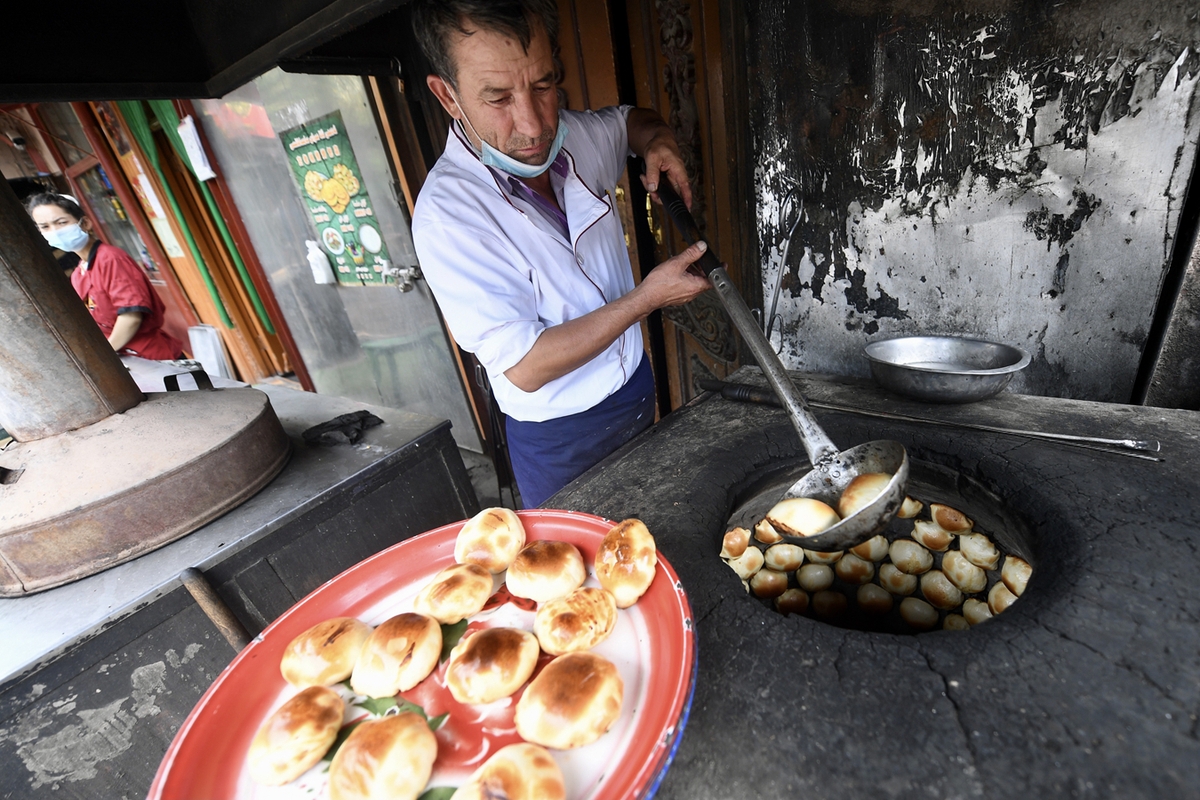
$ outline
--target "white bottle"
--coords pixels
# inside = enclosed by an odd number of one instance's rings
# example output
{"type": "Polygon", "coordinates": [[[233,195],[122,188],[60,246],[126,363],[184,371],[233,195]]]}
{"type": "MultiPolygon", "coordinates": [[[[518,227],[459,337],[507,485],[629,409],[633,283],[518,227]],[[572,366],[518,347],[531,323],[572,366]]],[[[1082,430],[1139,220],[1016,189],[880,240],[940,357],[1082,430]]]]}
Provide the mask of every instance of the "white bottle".
{"type": "Polygon", "coordinates": [[[321,249],[318,242],[306,239],[305,243],[308,251],[307,257],[313,276],[314,281],[318,284],[335,284],[337,280],[327,256],[321,249]]]}

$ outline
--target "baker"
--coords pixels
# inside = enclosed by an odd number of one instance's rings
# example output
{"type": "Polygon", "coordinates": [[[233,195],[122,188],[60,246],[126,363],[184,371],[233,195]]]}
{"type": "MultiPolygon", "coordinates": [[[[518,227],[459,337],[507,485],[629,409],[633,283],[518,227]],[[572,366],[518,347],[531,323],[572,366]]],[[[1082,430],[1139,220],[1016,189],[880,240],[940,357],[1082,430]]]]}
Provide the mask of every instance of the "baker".
{"type": "Polygon", "coordinates": [[[709,287],[708,280],[687,270],[706,248],[701,242],[652,269],[636,288],[613,195],[630,153],[646,160],[645,187],[653,193],[666,178],[689,205],[692,193],[674,134],[655,112],[626,106],[579,112],[559,109],[554,56],[558,22],[554,0],[418,0],[413,5],[414,30],[433,70],[426,83],[453,120],[444,152],[427,177],[413,213],[413,237],[424,274],[460,347],[474,353],[486,369],[495,398],[505,417],[508,448],[524,506],[535,507],[654,421],[654,378],[644,352],[639,322],[654,310],[688,302],[709,287]]]}

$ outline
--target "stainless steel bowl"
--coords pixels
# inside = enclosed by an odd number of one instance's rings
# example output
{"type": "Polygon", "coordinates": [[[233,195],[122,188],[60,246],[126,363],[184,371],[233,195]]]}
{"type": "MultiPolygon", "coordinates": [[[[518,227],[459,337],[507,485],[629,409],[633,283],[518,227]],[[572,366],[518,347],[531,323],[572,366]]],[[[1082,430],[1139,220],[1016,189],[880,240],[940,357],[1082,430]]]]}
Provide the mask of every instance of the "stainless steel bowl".
{"type": "Polygon", "coordinates": [[[915,336],[873,342],[865,346],[864,353],[869,360],[873,377],[881,385],[898,393],[923,401],[941,403],[965,403],[978,401],[993,396],[1003,390],[1015,373],[1025,368],[1030,362],[1030,355],[1021,348],[982,340],[945,336],[915,336]]]}

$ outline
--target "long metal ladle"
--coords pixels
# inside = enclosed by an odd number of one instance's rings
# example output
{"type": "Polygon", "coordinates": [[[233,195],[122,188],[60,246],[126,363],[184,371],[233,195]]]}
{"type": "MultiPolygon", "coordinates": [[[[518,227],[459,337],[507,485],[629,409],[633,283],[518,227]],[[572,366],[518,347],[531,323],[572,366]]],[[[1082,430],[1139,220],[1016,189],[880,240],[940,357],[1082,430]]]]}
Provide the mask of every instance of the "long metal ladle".
{"type": "MultiPolygon", "coordinates": [[[[800,437],[813,469],[784,492],[780,499],[802,497],[819,499],[836,509],[840,496],[848,484],[860,474],[885,472],[893,477],[874,501],[817,535],[798,538],[781,533],[786,541],[817,551],[839,551],[855,546],[883,531],[903,503],[909,470],[906,450],[900,443],[888,440],[876,440],[840,452],[816,421],[803,396],[795,387],[781,362],[710,246],[696,264],[710,280],[721,302],[769,381],[800,437]]],[[[692,245],[703,237],[685,204],[664,176],[658,182],[657,194],[686,241],[692,245]]]]}

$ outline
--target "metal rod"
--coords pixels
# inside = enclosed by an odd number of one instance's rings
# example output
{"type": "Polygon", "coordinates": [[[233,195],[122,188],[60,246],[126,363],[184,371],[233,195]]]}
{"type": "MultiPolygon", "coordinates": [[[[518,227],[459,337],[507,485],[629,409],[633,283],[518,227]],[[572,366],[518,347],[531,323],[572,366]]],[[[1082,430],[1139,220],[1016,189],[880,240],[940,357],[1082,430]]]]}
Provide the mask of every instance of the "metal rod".
{"type": "MultiPolygon", "coordinates": [[[[696,262],[710,280],[724,308],[777,394],[799,436],[812,464],[820,466],[837,455],[838,449],[819,425],[803,397],[793,384],[786,370],[741,296],[710,248],[696,262]]],[[[699,230],[686,206],[667,180],[659,181],[658,195],[689,246],[701,238],[699,230]]]]}
{"type": "MultiPolygon", "coordinates": [[[[870,410],[832,403],[809,401],[811,407],[877,418],[988,432],[1061,442],[1104,452],[1112,452],[1162,463],[1163,458],[1148,455],[1144,453],[1161,451],[1160,441],[1153,440],[1116,439],[1007,428],[974,423],[937,420],[892,412],[870,410]],[[1087,443],[1103,445],[1105,447],[1090,447],[1087,443]]],[[[759,387],[706,379],[699,382],[702,389],[721,393],[727,399],[736,401],[779,406],[778,401],[770,392],[759,387]]]]}
{"type": "Polygon", "coordinates": [[[231,646],[237,651],[244,649],[253,638],[229,608],[221,599],[201,571],[195,568],[187,568],[181,573],[180,578],[184,586],[195,600],[201,609],[231,646]]]}

